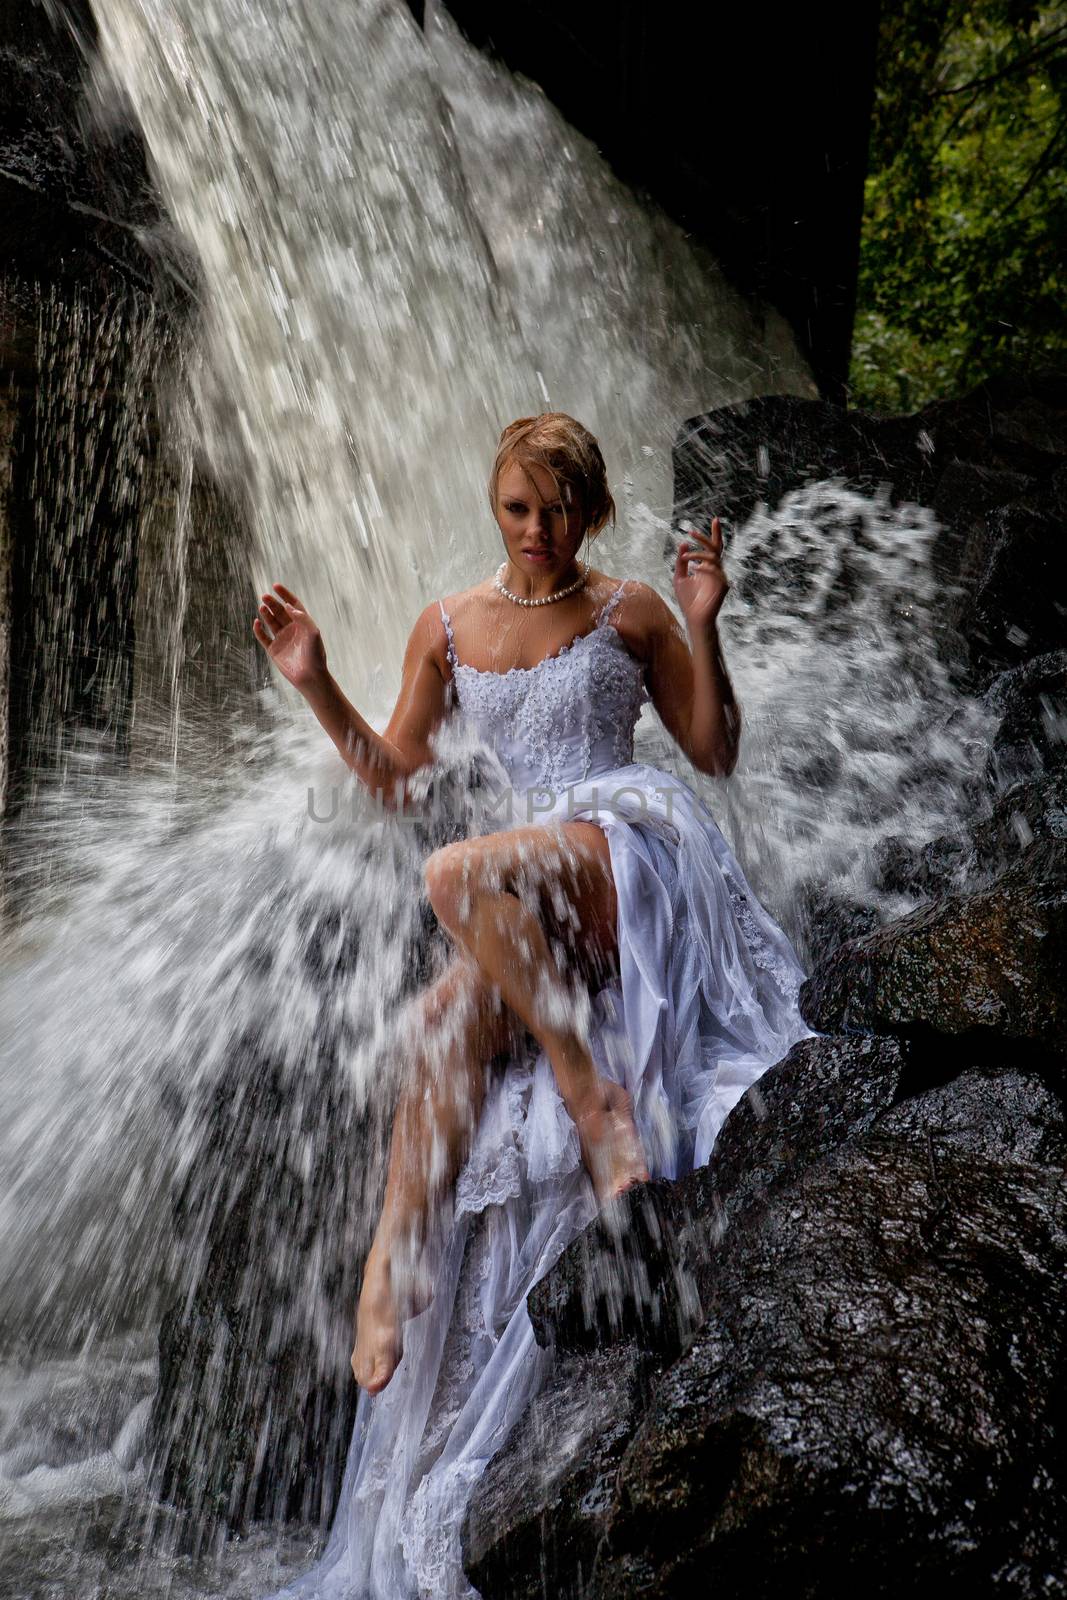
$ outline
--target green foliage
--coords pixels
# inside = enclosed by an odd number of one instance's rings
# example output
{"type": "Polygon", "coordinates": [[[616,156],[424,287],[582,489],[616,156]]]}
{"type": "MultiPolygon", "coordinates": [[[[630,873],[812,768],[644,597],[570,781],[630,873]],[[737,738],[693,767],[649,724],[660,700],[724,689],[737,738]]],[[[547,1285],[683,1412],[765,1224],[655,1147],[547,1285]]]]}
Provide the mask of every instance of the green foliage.
{"type": "Polygon", "coordinates": [[[852,404],[880,410],[904,410],[965,391],[986,377],[1022,366],[1062,363],[1067,355],[1067,187],[1063,159],[1067,149],[1067,5],[1038,5],[1027,0],[888,0],[883,13],[862,238],[858,301],[850,379],[852,404]]]}

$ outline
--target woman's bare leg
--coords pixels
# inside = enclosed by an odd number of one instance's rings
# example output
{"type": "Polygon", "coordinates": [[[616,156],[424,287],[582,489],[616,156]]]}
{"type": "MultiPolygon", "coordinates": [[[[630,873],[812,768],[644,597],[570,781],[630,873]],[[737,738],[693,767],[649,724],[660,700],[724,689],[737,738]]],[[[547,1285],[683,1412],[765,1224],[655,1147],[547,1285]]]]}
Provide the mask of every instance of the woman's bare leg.
{"type": "Polygon", "coordinates": [[[576,1009],[577,981],[587,977],[590,964],[601,965],[615,954],[616,899],[606,836],[595,824],[578,821],[549,827],[518,828],[457,843],[435,852],[425,867],[430,902],[439,920],[546,1051],[564,1102],[577,1126],[583,1155],[599,1199],[603,1202],[649,1176],[626,1091],[596,1072],[576,1009]],[[547,921],[567,951],[563,969],[554,954],[543,924],[547,921]]]}
{"type": "Polygon", "coordinates": [[[382,1213],[364,1269],[352,1363],[357,1381],[372,1394],[385,1387],[401,1358],[403,1323],[426,1306],[429,1291],[422,1278],[421,1254],[431,1213],[453,1183],[465,1158],[484,1097],[486,1063],[512,1042],[519,1028],[470,959],[464,955],[421,998],[415,1015],[419,1052],[411,1079],[402,1089],[394,1119],[382,1213]]]}

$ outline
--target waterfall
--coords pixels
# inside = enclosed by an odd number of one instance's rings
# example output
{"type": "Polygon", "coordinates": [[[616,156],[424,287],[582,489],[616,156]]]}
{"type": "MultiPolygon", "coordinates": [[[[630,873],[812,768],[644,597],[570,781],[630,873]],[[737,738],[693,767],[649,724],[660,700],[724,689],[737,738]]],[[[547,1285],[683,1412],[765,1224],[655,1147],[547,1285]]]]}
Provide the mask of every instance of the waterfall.
{"type": "MultiPolygon", "coordinates": [[[[298,592],[321,625],[335,676],[379,726],[392,706],[406,634],[425,602],[484,577],[500,551],[483,484],[500,428],[514,417],[552,407],[582,418],[602,441],[621,516],[596,560],[670,594],[671,442],[686,416],[759,393],[815,393],[784,322],[741,298],[697,244],[628,190],[538,90],[469,48],[439,4],[419,30],[402,0],[93,0],[101,41],[92,90],[98,117],[131,106],[184,254],[142,241],[173,273],[184,260],[197,311],[165,424],[178,485],[167,576],[177,609],[159,617],[172,684],[183,643],[197,636],[189,477],[195,460],[245,507],[252,544],[247,579],[248,637],[259,593],[277,578],[298,592]]],[[[120,777],[77,752],[20,835],[29,856],[50,859],[49,888],[9,936],[0,998],[1,1166],[12,1177],[0,1203],[0,1274],[7,1310],[0,1353],[0,1513],[15,1531],[0,1562],[20,1593],[80,1592],[256,1595],[307,1554],[268,1532],[216,1553],[219,1565],[115,1551],[110,1497],[142,1493],[141,1453],[152,1402],[156,1327],[174,1290],[193,1298],[213,1218],[249,1207],[246,1306],[300,1305],[302,1350],[324,1378],[346,1368],[333,1311],[346,1269],[270,1230],[285,1223],[216,1141],[221,1120],[246,1118],[247,1149],[265,1147],[292,1187],[275,1202],[323,1225],[338,1258],[353,1264],[365,1242],[385,1113],[395,1081],[391,1028],[426,941],[417,888],[421,838],[370,815],[299,700],[276,677],[262,699],[270,724],[239,729],[234,760],[217,769],[204,759],[120,777]]],[[[927,512],[860,497],[830,483],[729,530],[733,594],[722,628],[751,739],[736,779],[708,796],[767,903],[787,916],[797,882],[821,871],[859,887],[865,849],[892,824],[932,835],[952,820],[958,770],[982,736],[978,713],[957,698],[930,644],[938,595],[928,560],[937,529],[927,512]],[[830,592],[847,568],[853,609],[843,618],[830,592]],[[917,761],[933,754],[940,781],[916,789],[917,761]]],[[[651,717],[640,732],[647,758],[676,763],[651,717]]]]}
{"type": "Polygon", "coordinates": [[[423,35],[401,0],[361,0],[329,8],[307,0],[103,0],[96,8],[103,43],[97,98],[105,108],[121,90],[141,123],[168,211],[200,263],[201,341],[191,369],[198,446],[221,476],[238,478],[252,505],[257,585],[283,579],[319,619],[339,676],[361,705],[386,709],[409,626],[427,597],[482,576],[499,543],[482,485],[500,428],[513,417],[552,407],[584,418],[603,441],[612,480],[624,488],[626,534],[611,555],[622,564],[640,549],[654,566],[671,511],[669,447],[680,417],[757,392],[814,392],[780,317],[755,314],[675,225],[642,207],[536,89],[482,61],[436,8],[423,35]]]}

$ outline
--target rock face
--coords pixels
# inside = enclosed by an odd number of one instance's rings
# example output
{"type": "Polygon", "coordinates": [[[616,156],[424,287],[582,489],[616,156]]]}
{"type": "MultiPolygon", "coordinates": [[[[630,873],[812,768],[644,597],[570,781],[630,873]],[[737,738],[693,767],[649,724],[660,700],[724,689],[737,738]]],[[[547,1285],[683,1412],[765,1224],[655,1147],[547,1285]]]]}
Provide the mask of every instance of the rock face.
{"type": "MultiPolygon", "coordinates": [[[[582,1330],[593,1238],[585,1236],[530,1298],[536,1328],[556,1344],[556,1375],[477,1489],[467,1525],[467,1572],[484,1597],[508,1596],[663,1597],[712,1590],[732,1596],[841,1593],[858,1583],[880,1595],[920,1592],[1039,1595],[1064,1593],[1062,1435],[1059,1391],[1067,1236],[1061,1190],[1066,1131],[1059,1085],[1018,1051],[973,1066],[915,1041],[827,1036],[804,1041],[737,1106],[709,1168],[676,1187],[670,1275],[685,1282],[701,1320],[676,1356],[634,1316],[617,1318],[614,1339],[601,1322],[595,1349],[582,1330]]],[[[617,1254],[602,1240],[602,1273],[617,1254]]]]}
{"type": "Polygon", "coordinates": [[[766,399],[696,419],[678,444],[679,514],[741,514],[814,476],[838,475],[933,504],[946,528],[940,559],[952,591],[960,679],[983,692],[999,723],[984,779],[982,816],[959,834],[920,847],[892,838],[880,846],[875,879],[927,902],[883,927],[874,909],[825,923],[821,955],[800,997],[806,1020],[817,1030],[747,1092],[727,1119],[708,1167],[677,1184],[654,1184],[630,1195],[622,1235],[591,1227],[528,1298],[538,1340],[556,1351],[553,1380],[477,1487],[465,1528],[468,1574],[486,1600],[556,1594],[583,1600],[670,1600],[693,1593],[777,1600],[781,1595],[1067,1596],[1062,1360],[1067,1295],[1064,1077],[1067,958],[1067,658],[1062,591],[1049,581],[1062,529],[1067,382],[1051,379],[988,387],[966,401],[902,419],[855,418],[818,403],[766,399]]]}
{"type": "Polygon", "coordinates": [[[33,803],[39,783],[52,773],[75,727],[89,736],[94,751],[119,764],[173,751],[175,730],[168,725],[174,699],[203,713],[184,731],[190,748],[223,749],[234,713],[249,714],[259,662],[247,625],[247,526],[240,508],[194,465],[189,472],[163,448],[157,394],[171,382],[184,337],[196,264],[177,239],[151,182],[141,133],[116,92],[100,117],[91,84],[96,57],[96,26],[87,0],[0,0],[0,509],[0,811],[8,822],[33,803]],[[160,616],[196,615],[196,649],[187,650],[179,625],[160,628],[160,616]],[[186,549],[188,572],[178,571],[177,547],[186,549]]]}
{"type": "Polygon", "coordinates": [[[729,522],[747,517],[760,500],[775,506],[783,495],[809,481],[837,477],[868,493],[888,482],[895,497],[931,507],[944,528],[937,555],[942,578],[955,593],[946,606],[945,624],[965,647],[961,666],[973,688],[985,687],[994,673],[1063,647],[1067,633],[1067,599],[1058,578],[1063,525],[1067,514],[1067,377],[1052,373],[1040,378],[990,381],[962,400],[938,402],[913,415],[883,418],[791,397],[763,397],[689,420],[675,444],[675,514],[703,526],[714,512],[729,522]]]}
{"type": "MultiPolygon", "coordinates": [[[[729,1231],[714,1259],[705,1323],[690,1348],[659,1382],[620,1466],[594,1593],[672,1597],[704,1581],[724,1596],[845,1593],[854,1585],[887,1597],[917,1585],[1041,1593],[1045,1572],[1062,1570],[1063,1493],[1056,1483],[1055,1435],[1056,1371],[1062,1356],[1062,1278],[1065,1241],[1055,1166],[1034,1165],[1011,1148],[975,1150],[941,1103],[910,1108],[806,1170],[766,1207],[729,1231]]],[[[999,1086],[988,1080],[969,1105],[981,1127],[993,1121],[999,1086]]]]}
{"type": "Polygon", "coordinates": [[[801,1001],[808,1024],[823,1031],[864,1030],[907,1033],[927,1029],[946,1036],[971,1036],[974,1042],[1008,1039],[1067,1055],[1067,839],[1037,839],[988,888],[931,902],[885,928],[843,944],[802,988],[801,1001]]]}
{"type": "Polygon", "coordinates": [[[139,333],[152,302],[150,264],[135,235],[159,218],[138,136],[118,117],[109,132],[93,128],[84,91],[83,67],[94,40],[91,9],[81,4],[25,5],[0,3],[0,243],[4,264],[0,285],[0,368],[7,423],[0,427],[0,477],[6,480],[0,519],[0,625],[6,646],[0,677],[7,679],[0,714],[8,755],[5,789],[10,803],[27,766],[46,763],[55,728],[69,717],[103,729],[112,715],[116,746],[121,744],[129,696],[130,612],[137,571],[131,559],[137,492],[130,466],[146,453],[143,369],[135,408],[127,381],[137,370],[139,333]]]}

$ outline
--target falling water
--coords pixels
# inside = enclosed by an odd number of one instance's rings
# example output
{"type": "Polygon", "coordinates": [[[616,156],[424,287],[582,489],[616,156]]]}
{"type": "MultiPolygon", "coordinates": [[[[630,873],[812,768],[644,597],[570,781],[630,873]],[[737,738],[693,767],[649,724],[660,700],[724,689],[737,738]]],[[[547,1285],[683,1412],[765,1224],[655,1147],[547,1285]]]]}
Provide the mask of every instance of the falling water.
{"type": "MultiPolygon", "coordinates": [[[[191,517],[193,471],[208,471],[243,511],[252,545],[245,577],[249,631],[257,593],[276,577],[293,587],[320,621],[337,678],[378,725],[389,711],[405,634],[426,600],[484,576],[498,546],[481,484],[502,423],[548,406],[583,417],[601,437],[622,514],[597,559],[670,595],[671,441],[685,416],[756,393],[814,393],[781,319],[745,304],[690,239],[627,190],[538,90],[471,51],[436,4],[420,33],[401,0],[355,0],[344,8],[290,0],[96,0],[102,48],[93,88],[99,117],[131,104],[185,255],[144,238],[173,272],[186,260],[198,314],[165,421],[174,482],[160,656],[175,726],[194,713],[180,701],[182,651],[199,645],[191,517]]],[[[46,887],[9,940],[0,1004],[4,1043],[0,1271],[6,1309],[0,1352],[0,1582],[19,1595],[257,1595],[306,1560],[316,1506],[302,1503],[288,1543],[267,1529],[209,1552],[158,1507],[145,1483],[158,1325],[170,1307],[196,1304],[223,1217],[239,1216],[247,1238],[233,1303],[268,1327],[264,1362],[298,1354],[328,1392],[346,1372],[344,1305],[373,1214],[384,1126],[396,1078],[395,1016],[434,956],[419,895],[419,862],[433,836],[373,816],[294,696],[276,679],[254,708],[232,718],[229,761],[191,754],[119,776],[89,744],[70,748],[62,782],[43,793],[18,842],[27,862],[50,861],[46,887]]],[[[937,530],[928,512],[819,484],[729,531],[732,591],[722,628],[748,731],[743,763],[729,785],[706,784],[708,798],[763,898],[795,932],[794,894],[804,878],[828,879],[858,895],[870,846],[886,832],[929,837],[950,825],[985,731],[978,710],[956,697],[932,644],[939,597],[929,558],[937,530]]],[[[647,712],[640,755],[682,769],[647,712]]],[[[471,753],[459,742],[446,755],[458,773],[471,753]]],[[[252,1516],[294,1507],[268,1498],[252,1516]]]]}

